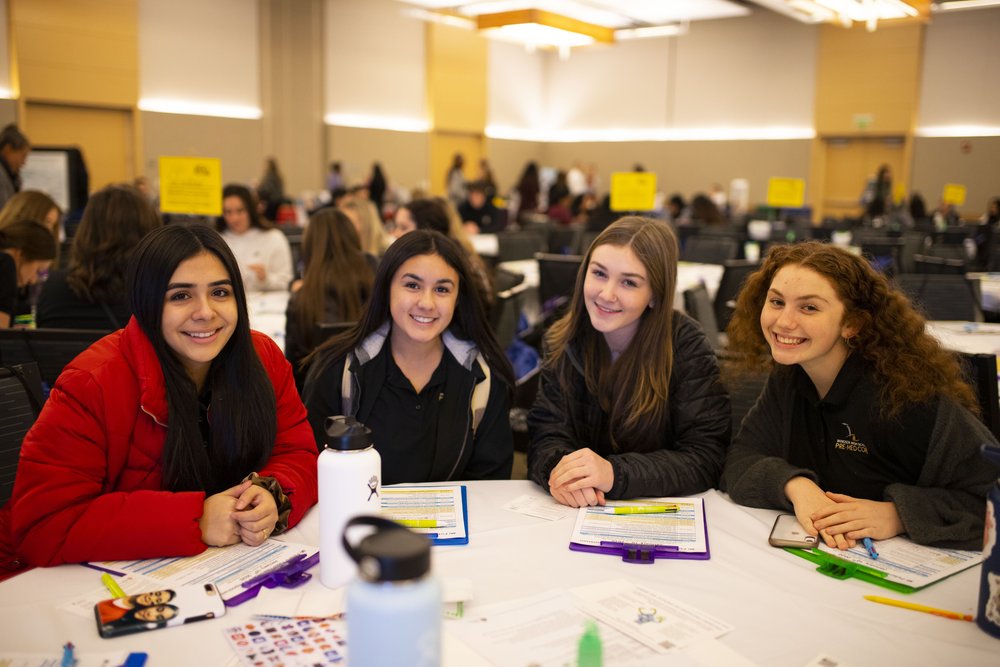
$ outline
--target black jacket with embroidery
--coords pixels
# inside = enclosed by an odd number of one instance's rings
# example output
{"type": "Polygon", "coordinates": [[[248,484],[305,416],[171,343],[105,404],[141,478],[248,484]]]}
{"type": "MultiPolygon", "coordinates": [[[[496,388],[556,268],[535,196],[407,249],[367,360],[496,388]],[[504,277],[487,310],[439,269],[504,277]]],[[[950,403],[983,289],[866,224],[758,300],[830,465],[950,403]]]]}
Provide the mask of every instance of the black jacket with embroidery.
{"type": "Polygon", "coordinates": [[[717,359],[700,327],[689,316],[675,312],[673,318],[673,366],[669,387],[669,409],[663,423],[660,448],[645,452],[629,451],[629,443],[620,443],[620,451],[614,452],[610,445],[608,417],[593,394],[588,392],[576,349],[567,350],[566,363],[572,363],[575,379],[571,396],[563,393],[555,368],[543,367],[539,392],[528,416],[528,426],[531,439],[528,454],[528,477],[546,489],[551,471],[564,456],[586,446],[608,460],[614,470],[614,483],[606,497],[612,499],[657,496],[682,496],[702,492],[717,485],[730,439],[731,410],[728,394],[720,381],[717,359]]]}

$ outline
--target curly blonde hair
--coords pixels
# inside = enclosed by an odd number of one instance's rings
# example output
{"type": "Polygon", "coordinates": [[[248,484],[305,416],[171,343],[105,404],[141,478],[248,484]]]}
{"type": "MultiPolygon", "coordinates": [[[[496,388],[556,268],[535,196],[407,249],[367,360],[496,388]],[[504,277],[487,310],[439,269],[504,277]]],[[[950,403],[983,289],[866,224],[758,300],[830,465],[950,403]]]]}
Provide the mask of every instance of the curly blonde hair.
{"type": "Polygon", "coordinates": [[[980,414],[975,394],[963,376],[956,353],[945,350],[925,329],[925,320],[905,295],[896,289],[864,259],[838,247],[818,242],[773,247],[759,269],[748,277],[737,299],[736,308],[727,330],[730,350],[747,366],[759,366],[762,357],[770,358],[770,351],[760,325],[760,315],[775,274],[785,265],[798,265],[816,272],[829,282],[844,305],[844,323],[857,329],[857,334],[849,340],[849,347],[872,365],[882,387],[880,404],[882,414],[889,417],[897,415],[906,405],[925,402],[936,396],[950,396],[974,414],[980,414]]]}

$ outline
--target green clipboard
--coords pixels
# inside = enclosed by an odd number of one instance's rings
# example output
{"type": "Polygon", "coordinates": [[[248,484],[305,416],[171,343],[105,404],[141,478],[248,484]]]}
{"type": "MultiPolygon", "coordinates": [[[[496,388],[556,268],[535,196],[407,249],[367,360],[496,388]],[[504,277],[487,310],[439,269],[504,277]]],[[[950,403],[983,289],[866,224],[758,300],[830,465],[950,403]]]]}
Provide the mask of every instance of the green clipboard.
{"type": "Polygon", "coordinates": [[[792,547],[784,547],[788,552],[819,565],[816,571],[835,579],[844,579],[853,578],[892,590],[899,593],[910,594],[918,590],[914,587],[887,580],[888,574],[884,572],[835,557],[817,549],[807,549],[792,547]]]}

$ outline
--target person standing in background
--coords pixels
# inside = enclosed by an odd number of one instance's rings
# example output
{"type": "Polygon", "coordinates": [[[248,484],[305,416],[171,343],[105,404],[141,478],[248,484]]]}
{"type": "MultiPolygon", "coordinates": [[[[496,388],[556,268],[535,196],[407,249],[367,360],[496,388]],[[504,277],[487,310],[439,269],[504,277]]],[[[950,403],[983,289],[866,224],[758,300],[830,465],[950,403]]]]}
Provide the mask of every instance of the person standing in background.
{"type": "Polygon", "coordinates": [[[386,192],[388,187],[386,178],[381,167],[380,163],[376,162],[373,165],[372,174],[367,185],[369,199],[375,204],[379,215],[381,218],[386,192]]]}
{"type": "Polygon", "coordinates": [[[446,177],[446,183],[447,195],[450,201],[457,207],[467,198],[466,185],[463,168],[464,168],[464,156],[460,153],[455,153],[446,177]]]}
{"type": "Polygon", "coordinates": [[[18,129],[17,125],[12,123],[0,130],[0,208],[15,194],[21,190],[20,172],[27,159],[31,146],[27,137],[18,129]]]}
{"type": "Polygon", "coordinates": [[[892,203],[892,173],[889,164],[884,164],[880,167],[874,180],[868,183],[862,198],[862,202],[865,206],[865,214],[870,218],[881,217],[890,211],[892,203]]]}
{"type": "Polygon", "coordinates": [[[540,185],[538,167],[536,162],[530,161],[526,165],[517,186],[517,190],[519,197],[519,204],[517,217],[519,222],[523,222],[526,215],[537,212],[539,205],[540,185]]]}
{"type": "Polygon", "coordinates": [[[344,181],[341,169],[341,164],[339,161],[335,161],[330,164],[330,170],[327,176],[326,187],[332,196],[335,191],[344,188],[344,181]]]}
{"type": "Polygon", "coordinates": [[[264,203],[264,215],[268,220],[273,221],[277,219],[277,211],[286,198],[283,179],[278,168],[275,158],[271,157],[267,159],[264,174],[257,189],[259,198],[264,203]]]}

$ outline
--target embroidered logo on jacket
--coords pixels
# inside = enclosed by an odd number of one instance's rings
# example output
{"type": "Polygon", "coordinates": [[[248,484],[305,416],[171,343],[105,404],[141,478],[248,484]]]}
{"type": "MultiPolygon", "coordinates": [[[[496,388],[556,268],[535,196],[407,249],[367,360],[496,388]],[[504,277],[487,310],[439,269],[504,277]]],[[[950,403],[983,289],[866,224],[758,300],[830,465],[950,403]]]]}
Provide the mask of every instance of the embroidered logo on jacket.
{"type": "Polygon", "coordinates": [[[848,423],[841,423],[847,430],[847,438],[838,438],[835,442],[835,449],[858,453],[868,455],[869,451],[867,445],[859,441],[848,423]]]}

